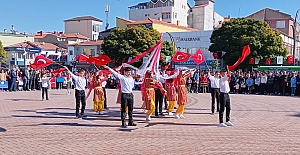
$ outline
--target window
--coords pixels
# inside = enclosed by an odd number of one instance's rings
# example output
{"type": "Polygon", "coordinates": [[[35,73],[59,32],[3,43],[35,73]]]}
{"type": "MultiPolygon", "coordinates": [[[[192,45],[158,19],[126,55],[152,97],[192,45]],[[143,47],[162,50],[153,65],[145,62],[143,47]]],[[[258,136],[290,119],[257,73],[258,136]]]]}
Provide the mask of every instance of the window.
{"type": "Polygon", "coordinates": [[[171,18],[171,14],[169,13],[167,13],[166,16],[167,19],[170,19],[171,18]]]}
{"type": "Polygon", "coordinates": [[[74,55],[73,50],[69,50],[69,55],[74,55]]]}
{"type": "Polygon", "coordinates": [[[97,24],[93,25],[93,32],[100,32],[101,26],[97,24]]]}
{"type": "Polygon", "coordinates": [[[96,55],[95,49],[91,49],[91,55],[94,56],[96,55]]]}
{"type": "Polygon", "coordinates": [[[175,18],[177,18],[177,13],[175,13],[175,18]]]}
{"type": "Polygon", "coordinates": [[[276,28],[285,28],[285,21],[277,21],[276,24],[276,28]]]}
{"type": "Polygon", "coordinates": [[[23,59],[24,57],[23,58],[23,54],[19,53],[16,53],[18,57],[18,59],[23,59]]]}

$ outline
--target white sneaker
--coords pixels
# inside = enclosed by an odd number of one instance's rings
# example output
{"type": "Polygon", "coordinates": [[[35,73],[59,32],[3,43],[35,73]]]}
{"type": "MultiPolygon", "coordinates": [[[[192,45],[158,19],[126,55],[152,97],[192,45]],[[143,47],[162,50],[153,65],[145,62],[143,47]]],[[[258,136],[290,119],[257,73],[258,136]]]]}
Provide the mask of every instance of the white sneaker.
{"type": "Polygon", "coordinates": [[[179,114],[175,114],[175,118],[178,119],[182,118],[180,117],[179,114]]]}
{"type": "Polygon", "coordinates": [[[229,121],[225,123],[227,126],[234,126],[234,124],[229,121]]]}
{"type": "Polygon", "coordinates": [[[168,116],[169,114],[170,116],[174,114],[172,112],[168,112],[168,116]]]}
{"type": "Polygon", "coordinates": [[[151,119],[150,115],[147,115],[146,117],[146,121],[151,121],[151,119]]]}
{"type": "Polygon", "coordinates": [[[220,122],[219,127],[227,127],[227,125],[223,123],[221,123],[220,122]]]}
{"type": "Polygon", "coordinates": [[[180,114],[179,117],[183,119],[186,117],[182,114],[180,114]]]}
{"type": "Polygon", "coordinates": [[[98,113],[101,115],[104,114],[102,111],[98,113]]]}

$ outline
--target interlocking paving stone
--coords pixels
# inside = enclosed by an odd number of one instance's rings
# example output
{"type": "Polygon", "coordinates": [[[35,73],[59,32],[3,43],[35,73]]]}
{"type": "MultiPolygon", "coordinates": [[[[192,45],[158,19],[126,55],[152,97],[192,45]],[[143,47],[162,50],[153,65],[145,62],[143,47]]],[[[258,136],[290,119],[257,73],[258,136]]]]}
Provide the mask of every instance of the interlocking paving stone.
{"type": "Polygon", "coordinates": [[[140,91],[134,92],[135,100],[134,119],[138,126],[136,127],[130,127],[126,130],[120,130],[120,113],[119,109],[120,105],[115,104],[116,98],[117,90],[108,89],[107,94],[109,111],[105,111],[103,115],[96,115],[93,111],[93,106],[92,97],[88,98],[86,111],[87,119],[75,119],[75,103],[74,94],[68,96],[66,90],[53,90],[49,91],[50,101],[41,101],[41,91],[19,92],[0,92],[0,155],[16,155],[20,154],[37,155],[45,154],[49,155],[84,154],[146,154],[241,154],[299,154],[300,148],[300,105],[298,97],[267,96],[257,95],[230,95],[231,99],[231,121],[236,125],[233,127],[228,127],[224,128],[218,127],[218,114],[212,115],[210,113],[211,103],[210,94],[188,94],[188,104],[185,111],[186,119],[175,119],[171,116],[159,117],[160,118],[152,117],[152,121],[149,122],[145,121],[145,115],[140,108],[142,103],[140,91]]]}

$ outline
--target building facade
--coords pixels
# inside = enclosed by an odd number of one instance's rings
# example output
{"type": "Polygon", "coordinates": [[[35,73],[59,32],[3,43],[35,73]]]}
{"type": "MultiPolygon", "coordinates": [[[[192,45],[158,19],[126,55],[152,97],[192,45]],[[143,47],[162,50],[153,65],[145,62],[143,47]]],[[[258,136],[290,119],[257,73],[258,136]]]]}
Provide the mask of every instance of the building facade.
{"type": "Polygon", "coordinates": [[[5,33],[0,32],[0,40],[2,43],[3,47],[4,47],[15,44],[21,42],[28,41],[33,42],[34,40],[34,36],[32,35],[24,34],[8,33],[3,32],[5,33]]]}
{"type": "Polygon", "coordinates": [[[50,43],[58,46],[61,48],[65,48],[66,50],[67,46],[65,45],[69,44],[71,44],[88,41],[90,38],[87,37],[77,33],[69,33],[67,34],[63,32],[54,32],[46,33],[42,31],[41,31],[34,35],[34,41],[37,42],[41,42],[50,43]]]}
{"type": "MultiPolygon", "coordinates": [[[[83,54],[87,56],[91,55],[94,56],[98,56],[100,54],[101,50],[101,46],[103,42],[103,40],[98,40],[96,41],[90,41],[73,44],[71,44],[67,45],[68,50],[67,59],[67,65],[75,66],[76,60],[76,56],[80,56],[78,55],[83,54]]],[[[81,66],[80,68],[82,68],[81,66]]]]}
{"type": "Polygon", "coordinates": [[[150,18],[157,19],[162,18],[162,20],[166,22],[175,24],[179,21],[181,26],[188,26],[187,23],[187,18],[189,9],[190,11],[190,7],[188,4],[187,0],[151,0],[148,2],[140,3],[136,5],[132,6],[129,7],[129,20],[136,20],[134,21],[142,20],[146,18],[150,18]]]}
{"type": "Polygon", "coordinates": [[[99,35],[99,31],[100,33],[102,29],[102,20],[96,18],[91,16],[84,16],[82,17],[77,17],[70,19],[64,21],[65,25],[65,33],[77,33],[85,36],[89,38],[91,38],[91,40],[98,40],[99,35]]]}
{"type": "MultiPolygon", "coordinates": [[[[267,22],[272,29],[278,30],[281,32],[281,36],[283,40],[284,44],[284,45],[288,50],[291,56],[293,53],[293,49],[294,45],[293,40],[293,29],[292,25],[294,24],[294,20],[291,15],[284,13],[279,10],[275,10],[267,8],[265,8],[246,17],[246,18],[250,19],[261,20],[267,22]]],[[[297,40],[296,45],[296,51],[295,55],[296,59],[298,57],[299,59],[300,51],[300,44],[299,40],[300,34],[300,24],[298,23],[296,35],[297,40]]]]}
{"type": "Polygon", "coordinates": [[[8,56],[6,63],[8,64],[5,64],[11,68],[15,67],[19,68],[30,65],[30,62],[34,62],[35,56],[41,54],[50,59],[58,63],[62,63],[66,61],[66,54],[63,54],[67,51],[63,51],[59,50],[59,47],[53,44],[47,43],[36,42],[32,42],[26,41],[28,42],[22,42],[15,44],[7,46],[4,48],[7,52],[7,56],[8,56]]]}
{"type": "MultiPolygon", "coordinates": [[[[210,45],[211,45],[210,38],[213,31],[197,31],[195,32],[173,32],[168,34],[164,33],[163,36],[163,40],[165,41],[172,42],[171,37],[174,38],[175,46],[178,48],[176,49],[181,51],[186,52],[192,55],[195,54],[198,49],[201,49],[204,55],[206,61],[209,67],[213,60],[215,60],[212,53],[208,50],[210,45]]],[[[195,68],[206,69],[206,63],[203,63],[198,66],[197,67],[195,63],[194,62],[191,58],[186,62],[178,63],[173,63],[173,67],[183,66],[191,68],[195,68]]]]}

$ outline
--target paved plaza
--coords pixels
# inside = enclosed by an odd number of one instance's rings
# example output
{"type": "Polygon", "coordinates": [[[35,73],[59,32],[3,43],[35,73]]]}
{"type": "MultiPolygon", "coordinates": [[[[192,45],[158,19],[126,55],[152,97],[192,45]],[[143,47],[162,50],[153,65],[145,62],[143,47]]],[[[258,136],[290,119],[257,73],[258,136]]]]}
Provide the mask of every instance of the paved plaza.
{"type": "Polygon", "coordinates": [[[231,95],[232,108],[231,119],[235,126],[223,128],[218,126],[218,114],[211,115],[210,94],[188,94],[188,105],[186,106],[185,119],[178,119],[168,116],[157,118],[153,117],[151,122],[145,122],[145,116],[140,108],[141,104],[141,96],[139,91],[135,92],[135,102],[134,117],[137,127],[130,127],[126,130],[120,130],[121,123],[120,118],[119,105],[115,104],[117,94],[117,90],[107,90],[109,111],[105,111],[103,115],[95,115],[92,109],[93,107],[92,98],[88,98],[86,115],[88,115],[87,119],[75,119],[75,103],[74,95],[67,95],[67,90],[53,90],[49,92],[50,94],[50,101],[41,101],[41,96],[39,91],[24,92],[14,92],[16,93],[4,92],[0,92],[0,155],[39,155],[44,154],[48,155],[85,154],[89,155],[106,154],[130,154],[134,155],[143,154],[217,154],[238,154],[242,155],[251,154],[299,154],[300,148],[300,105],[299,98],[295,97],[264,96],[252,95],[231,95]]]}

